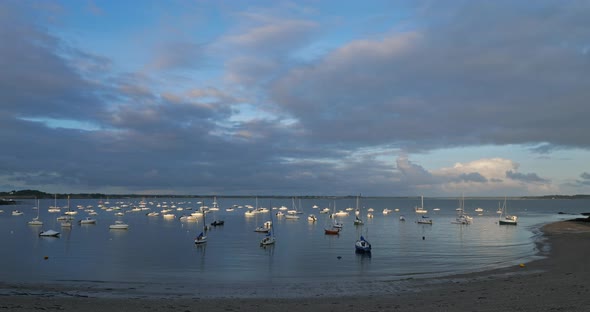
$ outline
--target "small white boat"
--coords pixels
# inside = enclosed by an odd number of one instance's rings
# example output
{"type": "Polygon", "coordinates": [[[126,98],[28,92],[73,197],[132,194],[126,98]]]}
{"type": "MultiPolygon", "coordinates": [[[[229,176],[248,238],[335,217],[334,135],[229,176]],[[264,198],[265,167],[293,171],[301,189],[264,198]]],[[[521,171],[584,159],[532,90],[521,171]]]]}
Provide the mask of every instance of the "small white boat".
{"type": "Polygon", "coordinates": [[[285,214],[285,219],[294,220],[300,219],[301,218],[297,215],[291,214],[287,214],[286,216],[285,214]]]}
{"type": "Polygon", "coordinates": [[[28,225],[38,226],[43,225],[43,223],[40,219],[39,221],[39,217],[34,217],[36,218],[32,218],[34,219],[30,221],[29,220],[28,225]]]}
{"type": "Polygon", "coordinates": [[[64,228],[70,228],[72,227],[72,223],[69,221],[65,221],[61,223],[61,227],[64,228]]]}
{"type": "Polygon", "coordinates": [[[94,219],[90,217],[86,217],[85,219],[79,220],[79,223],[82,224],[96,224],[96,219],[94,219]]]}
{"type": "Polygon", "coordinates": [[[315,222],[317,221],[317,217],[313,214],[310,214],[307,219],[310,222],[315,222]]]}
{"type": "Polygon", "coordinates": [[[184,215],[179,218],[179,220],[182,222],[195,222],[197,221],[197,217],[196,216],[188,215],[184,215]]]}
{"type": "Polygon", "coordinates": [[[61,233],[53,230],[47,230],[39,233],[39,236],[48,237],[58,237],[60,234],[61,233]]]}
{"type": "Polygon", "coordinates": [[[23,214],[23,212],[18,210],[13,210],[12,212],[12,216],[19,216],[23,214]]]}
{"type": "Polygon", "coordinates": [[[256,232],[262,233],[266,233],[270,232],[270,228],[264,226],[260,226],[256,228],[255,231],[256,232]]]}
{"type": "Polygon", "coordinates": [[[404,216],[400,216],[399,219],[399,221],[405,221],[405,217],[404,216]]]}
{"type": "Polygon", "coordinates": [[[268,233],[267,236],[266,236],[261,240],[260,245],[262,247],[270,245],[272,245],[275,243],[275,239],[273,235],[270,234],[272,233],[268,233]]]}
{"type": "Polygon", "coordinates": [[[115,224],[110,225],[109,228],[110,229],[118,229],[127,230],[129,226],[130,225],[126,224],[122,221],[117,220],[116,222],[115,220],[115,224]]]}
{"type": "Polygon", "coordinates": [[[349,213],[345,211],[340,210],[332,215],[336,216],[349,216],[349,213]]]}
{"type": "Polygon", "coordinates": [[[483,208],[479,207],[475,209],[475,212],[483,212],[484,211],[483,208]]]}
{"type": "Polygon", "coordinates": [[[433,223],[431,218],[430,220],[430,218],[426,216],[422,216],[422,218],[418,220],[417,221],[418,224],[425,224],[432,225],[433,223]]]}
{"type": "Polygon", "coordinates": [[[64,215],[57,217],[56,220],[59,221],[70,221],[74,219],[74,217],[66,215],[64,215]]]}
{"type": "Polygon", "coordinates": [[[196,245],[198,245],[205,244],[207,241],[207,236],[204,235],[202,231],[195,239],[194,241],[196,245]]]}

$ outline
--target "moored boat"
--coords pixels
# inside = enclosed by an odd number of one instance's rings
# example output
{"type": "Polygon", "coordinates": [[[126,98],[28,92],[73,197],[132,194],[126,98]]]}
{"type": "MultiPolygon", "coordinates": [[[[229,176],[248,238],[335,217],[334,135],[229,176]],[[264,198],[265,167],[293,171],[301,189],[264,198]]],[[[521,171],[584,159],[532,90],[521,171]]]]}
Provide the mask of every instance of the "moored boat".
{"type": "Polygon", "coordinates": [[[129,225],[124,223],[123,221],[118,220],[114,222],[116,223],[111,225],[110,224],[109,229],[116,229],[127,230],[129,227],[129,225]]]}
{"type": "Polygon", "coordinates": [[[360,253],[370,253],[372,248],[370,243],[361,235],[359,239],[355,243],[355,252],[360,253]]]}
{"type": "Polygon", "coordinates": [[[58,237],[60,234],[61,233],[54,230],[47,230],[39,233],[39,236],[46,237],[58,237]]]}

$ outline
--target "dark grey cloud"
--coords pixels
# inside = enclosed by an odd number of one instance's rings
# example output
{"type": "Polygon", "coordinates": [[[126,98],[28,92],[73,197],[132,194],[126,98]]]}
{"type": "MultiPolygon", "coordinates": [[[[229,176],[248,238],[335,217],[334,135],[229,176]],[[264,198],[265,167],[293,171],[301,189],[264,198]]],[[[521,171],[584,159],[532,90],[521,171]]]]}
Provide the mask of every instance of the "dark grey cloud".
{"type": "Polygon", "coordinates": [[[22,117],[46,117],[60,119],[90,120],[100,109],[101,103],[95,98],[96,86],[82,78],[76,67],[72,66],[62,54],[67,54],[60,40],[47,32],[40,26],[27,22],[28,14],[12,2],[3,3],[0,13],[0,66],[0,109],[1,114],[22,117]]]}
{"type": "Polygon", "coordinates": [[[534,173],[530,173],[526,174],[513,171],[507,171],[506,173],[506,177],[513,180],[516,180],[524,182],[533,183],[544,183],[548,182],[548,180],[540,177],[536,174],[534,173]]]}
{"type": "Polygon", "coordinates": [[[478,2],[459,5],[434,4],[419,11],[416,22],[418,27],[411,31],[386,34],[380,39],[354,41],[331,52],[323,58],[303,66],[296,66],[286,75],[276,80],[271,89],[272,100],[314,134],[310,139],[322,142],[338,140],[356,146],[391,144],[411,150],[425,150],[456,146],[523,144],[543,143],[568,147],[589,147],[589,142],[583,135],[589,111],[584,101],[590,95],[588,71],[590,65],[586,46],[590,36],[588,17],[590,9],[585,2],[516,2],[478,2]]]}
{"type": "Polygon", "coordinates": [[[586,172],[584,172],[580,174],[580,179],[576,180],[576,181],[573,185],[578,187],[583,186],[589,186],[590,184],[590,173],[586,172]]]}
{"type": "Polygon", "coordinates": [[[475,172],[471,172],[471,173],[464,174],[460,174],[458,177],[460,181],[469,182],[474,182],[483,183],[488,182],[488,179],[483,176],[479,173],[475,172]]]}

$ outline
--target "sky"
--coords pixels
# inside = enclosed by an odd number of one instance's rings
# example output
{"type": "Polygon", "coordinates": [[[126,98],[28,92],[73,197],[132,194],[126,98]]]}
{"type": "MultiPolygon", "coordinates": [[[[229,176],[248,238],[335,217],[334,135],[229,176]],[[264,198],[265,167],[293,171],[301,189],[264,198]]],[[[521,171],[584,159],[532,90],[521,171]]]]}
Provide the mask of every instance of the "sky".
{"type": "Polygon", "coordinates": [[[378,1],[212,1],[102,1],[98,0],[44,1],[0,1],[0,190],[36,189],[51,193],[267,195],[460,196],[517,196],[590,194],[590,1],[378,1]]]}

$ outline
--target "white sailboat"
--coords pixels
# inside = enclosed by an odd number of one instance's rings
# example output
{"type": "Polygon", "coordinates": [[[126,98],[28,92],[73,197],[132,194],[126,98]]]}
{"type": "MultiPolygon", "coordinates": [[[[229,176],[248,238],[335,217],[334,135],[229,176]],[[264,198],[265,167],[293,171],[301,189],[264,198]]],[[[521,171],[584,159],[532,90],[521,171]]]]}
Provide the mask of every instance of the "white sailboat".
{"type": "Polygon", "coordinates": [[[39,212],[40,214],[40,210],[39,201],[37,198],[37,216],[32,219],[32,220],[28,222],[28,225],[37,226],[43,225],[43,223],[40,219],[39,212]]]}
{"type": "Polygon", "coordinates": [[[508,214],[507,209],[506,200],[506,196],[504,202],[502,209],[499,220],[499,225],[517,225],[517,216],[512,215],[508,214]]]}
{"type": "Polygon", "coordinates": [[[425,208],[424,210],[423,196],[421,194],[421,206],[419,207],[415,207],[415,212],[420,214],[424,214],[428,212],[425,208]]]}
{"type": "MultiPolygon", "coordinates": [[[[64,228],[71,228],[72,226],[71,219],[66,219],[61,223],[61,227],[64,228]]],[[[66,212],[63,214],[69,215],[71,214],[70,207],[70,197],[68,194],[67,207],[67,212],[66,212]]]]}
{"type": "MultiPolygon", "coordinates": [[[[267,223],[270,230],[262,240],[261,239],[260,246],[262,247],[271,246],[269,245],[274,245],[276,241],[274,233],[275,231],[273,227],[274,227],[272,220],[272,213],[270,223],[267,223]]],[[[268,207],[272,207],[271,203],[268,207]]]]}
{"type": "Polygon", "coordinates": [[[456,219],[450,223],[457,224],[462,224],[464,225],[469,224],[472,222],[473,218],[465,214],[464,199],[464,198],[463,194],[460,200],[460,206],[456,210],[458,214],[456,219]]]}
{"type": "Polygon", "coordinates": [[[354,225],[362,225],[364,224],[363,220],[359,217],[360,213],[359,203],[359,199],[360,195],[358,195],[356,200],[356,204],[354,225]]]}

